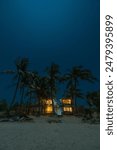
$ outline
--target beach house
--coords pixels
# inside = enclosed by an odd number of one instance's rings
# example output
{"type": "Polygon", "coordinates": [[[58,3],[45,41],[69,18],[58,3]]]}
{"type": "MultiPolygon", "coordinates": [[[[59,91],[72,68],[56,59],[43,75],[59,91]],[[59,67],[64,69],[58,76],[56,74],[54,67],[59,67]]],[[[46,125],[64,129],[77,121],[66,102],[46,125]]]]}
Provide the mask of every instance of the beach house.
{"type": "Polygon", "coordinates": [[[54,113],[57,115],[67,114],[65,115],[69,114],[73,114],[73,103],[71,99],[67,98],[60,99],[59,103],[57,100],[53,100],[54,104],[54,109],[53,108],[52,99],[48,98],[49,99],[42,99],[40,102],[40,107],[38,104],[32,105],[30,107],[30,113],[33,114],[31,113],[35,114],[39,112],[39,108],[40,110],[40,114],[43,115],[49,115],[53,114],[53,109],[55,112],[54,113]]]}

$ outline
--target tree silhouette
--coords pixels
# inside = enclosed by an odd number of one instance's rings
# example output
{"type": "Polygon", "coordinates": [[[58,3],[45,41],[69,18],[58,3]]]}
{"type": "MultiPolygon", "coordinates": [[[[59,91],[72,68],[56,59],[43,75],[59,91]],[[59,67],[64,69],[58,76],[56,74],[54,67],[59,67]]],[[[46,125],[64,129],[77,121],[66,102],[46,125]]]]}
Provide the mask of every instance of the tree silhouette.
{"type": "Polygon", "coordinates": [[[10,108],[10,110],[15,103],[16,99],[16,97],[17,93],[19,88],[20,88],[21,96],[22,94],[20,104],[22,104],[24,93],[24,86],[25,86],[27,81],[26,80],[26,73],[28,66],[29,62],[28,58],[18,58],[17,60],[16,58],[15,64],[16,68],[14,80],[16,80],[16,85],[12,101],[11,100],[10,108]]]}
{"type": "Polygon", "coordinates": [[[93,75],[90,70],[86,69],[85,69],[81,66],[76,66],[72,68],[71,71],[70,71],[66,74],[64,75],[63,80],[63,81],[67,81],[67,85],[66,90],[68,94],[66,95],[70,95],[70,96],[72,99],[74,107],[74,112],[75,114],[76,106],[76,98],[78,97],[83,98],[83,94],[79,88],[80,84],[81,79],[82,80],[86,80],[92,83],[94,83],[94,82],[96,79],[93,75]]]}
{"type": "Polygon", "coordinates": [[[56,98],[57,88],[57,82],[59,79],[59,72],[60,74],[59,70],[59,66],[56,64],[52,63],[51,66],[46,68],[47,74],[48,72],[48,78],[47,76],[48,80],[49,90],[51,101],[52,99],[53,113],[55,113],[54,104],[54,98],[56,98]]]}

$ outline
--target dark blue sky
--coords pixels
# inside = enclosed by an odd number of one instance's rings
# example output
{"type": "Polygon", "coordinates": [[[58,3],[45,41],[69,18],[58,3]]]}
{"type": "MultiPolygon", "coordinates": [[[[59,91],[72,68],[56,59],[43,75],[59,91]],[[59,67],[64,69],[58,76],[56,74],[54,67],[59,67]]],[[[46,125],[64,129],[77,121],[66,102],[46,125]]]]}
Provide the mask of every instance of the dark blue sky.
{"type": "MultiPolygon", "coordinates": [[[[29,57],[30,61],[30,68],[37,71],[42,72],[44,68],[53,62],[58,63],[60,66],[62,71],[65,71],[75,65],[82,65],[86,68],[91,69],[95,76],[99,79],[99,65],[100,37],[99,39],[100,33],[99,23],[100,17],[100,7],[99,0],[0,0],[0,70],[7,69],[14,69],[14,61],[18,56],[29,57]]],[[[8,75],[4,76],[0,74],[0,83],[1,81],[0,90],[0,98],[7,97],[6,95],[12,93],[13,89],[6,88],[10,82],[8,75]],[[5,83],[8,78],[7,84],[5,83]]],[[[99,88],[99,84],[92,87],[93,88],[99,88]]]]}

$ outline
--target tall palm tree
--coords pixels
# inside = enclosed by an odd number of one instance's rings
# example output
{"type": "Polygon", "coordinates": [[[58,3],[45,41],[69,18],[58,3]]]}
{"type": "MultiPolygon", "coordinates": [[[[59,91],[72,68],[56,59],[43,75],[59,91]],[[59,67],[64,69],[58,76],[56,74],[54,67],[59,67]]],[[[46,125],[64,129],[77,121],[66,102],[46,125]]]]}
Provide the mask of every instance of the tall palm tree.
{"type": "Polygon", "coordinates": [[[48,99],[49,94],[50,96],[49,85],[49,81],[47,77],[42,77],[41,76],[40,81],[39,85],[40,83],[40,87],[41,88],[37,89],[37,95],[39,100],[40,112],[45,109],[42,108],[44,107],[43,103],[44,105],[43,101],[44,99],[48,99]]]}
{"type": "MultiPolygon", "coordinates": [[[[70,84],[72,85],[69,85],[64,94],[64,96],[69,98],[73,100],[74,100],[75,97],[84,98],[84,95],[81,90],[77,88],[77,89],[73,86],[75,85],[70,84]]],[[[76,105],[76,104],[75,103],[75,105],[76,105]]]]}
{"type": "Polygon", "coordinates": [[[83,93],[82,95],[81,92],[78,87],[79,87],[80,80],[86,80],[93,83],[96,79],[93,75],[91,71],[87,69],[85,69],[81,66],[76,66],[72,68],[71,71],[64,75],[63,80],[66,81],[67,81],[67,90],[70,95],[71,93],[71,97],[73,101],[74,105],[74,111],[75,113],[76,103],[76,98],[79,97],[83,97],[83,93]]]}
{"type": "Polygon", "coordinates": [[[59,69],[59,65],[52,63],[50,67],[47,67],[46,72],[47,70],[48,76],[48,83],[49,87],[50,97],[52,101],[53,111],[53,115],[55,113],[54,104],[54,98],[56,97],[57,89],[57,82],[59,79],[59,72],[60,74],[59,69]]]}

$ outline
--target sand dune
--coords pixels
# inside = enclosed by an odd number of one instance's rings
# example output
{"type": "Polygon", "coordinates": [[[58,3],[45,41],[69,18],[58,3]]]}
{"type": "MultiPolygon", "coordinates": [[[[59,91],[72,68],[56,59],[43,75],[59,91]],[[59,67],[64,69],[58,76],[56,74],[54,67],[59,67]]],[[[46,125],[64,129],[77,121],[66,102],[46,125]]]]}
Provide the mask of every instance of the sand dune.
{"type": "Polygon", "coordinates": [[[54,119],[51,117],[46,117],[34,118],[34,122],[20,122],[22,123],[16,122],[1,122],[0,125],[0,150],[99,150],[100,148],[100,129],[99,124],[94,124],[82,123],[81,119],[80,119],[76,117],[70,117],[66,116],[61,118],[62,123],[48,123],[48,120],[54,119]]]}

